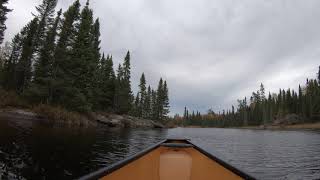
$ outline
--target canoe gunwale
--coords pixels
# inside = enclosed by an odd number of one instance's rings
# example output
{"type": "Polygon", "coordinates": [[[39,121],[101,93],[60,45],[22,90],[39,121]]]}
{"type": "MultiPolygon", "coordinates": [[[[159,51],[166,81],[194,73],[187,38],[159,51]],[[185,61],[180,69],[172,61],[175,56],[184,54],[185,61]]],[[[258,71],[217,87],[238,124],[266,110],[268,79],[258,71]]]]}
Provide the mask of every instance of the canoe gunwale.
{"type": "MultiPolygon", "coordinates": [[[[249,180],[257,180],[254,177],[237,168],[234,167],[223,160],[217,157],[192,143],[189,139],[166,139],[138,153],[128,157],[123,160],[122,160],[107,167],[100,169],[99,170],[79,178],[79,180],[93,180],[98,179],[111,173],[138,159],[161,146],[166,147],[166,146],[170,146],[170,144],[174,146],[175,143],[167,143],[165,142],[176,141],[183,141],[189,144],[188,148],[189,147],[191,147],[197,150],[203,154],[210,159],[216,162],[227,169],[244,179],[249,180]]],[[[178,148],[182,148],[182,146],[180,147],[176,147],[178,148]]]]}
{"type": "Polygon", "coordinates": [[[79,180],[93,180],[98,179],[111,173],[136,160],[148,153],[159,147],[162,143],[166,142],[168,140],[164,140],[140,152],[126,158],[122,160],[107,167],[100,169],[97,171],[79,178],[79,180]]]}
{"type": "Polygon", "coordinates": [[[195,147],[192,148],[194,148],[209,158],[213,160],[222,166],[236,174],[242,178],[246,179],[247,180],[257,180],[254,177],[246,173],[240,169],[233,166],[229,164],[223,160],[206,151],[200,147],[195,145],[189,140],[184,140],[186,141],[195,147]]]}

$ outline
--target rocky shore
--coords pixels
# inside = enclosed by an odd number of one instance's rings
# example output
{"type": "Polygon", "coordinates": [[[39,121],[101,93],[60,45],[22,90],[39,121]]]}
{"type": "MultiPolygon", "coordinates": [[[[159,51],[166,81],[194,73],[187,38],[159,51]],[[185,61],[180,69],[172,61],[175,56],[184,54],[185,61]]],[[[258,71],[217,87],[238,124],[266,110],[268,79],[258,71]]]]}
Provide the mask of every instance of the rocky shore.
{"type": "Polygon", "coordinates": [[[70,115],[69,119],[65,112],[63,115],[59,115],[59,113],[55,113],[54,119],[49,117],[54,117],[50,113],[46,111],[36,112],[33,110],[27,109],[8,108],[4,109],[0,109],[0,117],[7,118],[12,118],[24,120],[40,121],[44,122],[53,123],[61,125],[84,126],[93,126],[104,125],[108,127],[115,128],[165,128],[165,126],[161,123],[146,119],[138,118],[126,115],[121,115],[102,113],[90,113],[85,115],[81,115],[77,114],[75,118],[74,115],[70,115]]]}

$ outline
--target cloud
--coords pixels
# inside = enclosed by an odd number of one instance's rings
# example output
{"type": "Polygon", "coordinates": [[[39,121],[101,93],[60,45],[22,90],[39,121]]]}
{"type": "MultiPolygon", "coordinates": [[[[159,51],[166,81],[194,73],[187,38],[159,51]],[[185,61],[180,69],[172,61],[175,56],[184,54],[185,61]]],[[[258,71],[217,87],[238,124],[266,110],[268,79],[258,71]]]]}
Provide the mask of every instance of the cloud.
{"type": "MultiPolygon", "coordinates": [[[[211,107],[217,111],[235,104],[237,99],[250,96],[251,92],[256,90],[261,82],[265,83],[267,91],[276,91],[280,88],[297,88],[298,84],[303,84],[307,77],[314,77],[319,64],[320,52],[320,25],[319,21],[320,13],[320,1],[316,0],[303,1],[297,0],[258,0],[254,1],[248,0],[239,1],[235,0],[200,0],[196,1],[186,0],[164,0],[160,1],[150,0],[107,0],[103,1],[91,0],[91,6],[94,10],[95,16],[101,18],[102,50],[106,53],[111,53],[115,58],[115,64],[121,62],[127,50],[132,50],[133,75],[132,80],[135,92],[141,73],[145,72],[149,83],[155,88],[160,77],[164,77],[169,85],[172,113],[182,113],[184,106],[204,112],[211,107]]],[[[9,16],[8,24],[7,39],[11,38],[31,17],[30,11],[34,11],[34,7],[41,0],[11,0],[9,6],[15,10],[9,16]]],[[[59,6],[65,10],[72,0],[60,0],[59,6]]]]}

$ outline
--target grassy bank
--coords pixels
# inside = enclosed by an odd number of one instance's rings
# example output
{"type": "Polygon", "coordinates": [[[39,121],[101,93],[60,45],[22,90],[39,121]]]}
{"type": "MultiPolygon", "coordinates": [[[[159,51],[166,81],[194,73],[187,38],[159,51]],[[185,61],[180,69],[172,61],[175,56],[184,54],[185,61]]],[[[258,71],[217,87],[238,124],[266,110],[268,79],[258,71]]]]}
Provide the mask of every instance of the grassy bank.
{"type": "Polygon", "coordinates": [[[34,113],[37,118],[44,119],[51,123],[60,124],[70,125],[75,126],[87,126],[97,124],[92,119],[89,113],[81,113],[69,111],[63,108],[49,105],[41,104],[29,104],[26,100],[19,96],[15,93],[6,91],[0,89],[0,109],[3,114],[7,113],[11,113],[11,115],[17,114],[17,116],[23,114],[23,112],[26,112],[26,117],[28,113],[34,113]]]}

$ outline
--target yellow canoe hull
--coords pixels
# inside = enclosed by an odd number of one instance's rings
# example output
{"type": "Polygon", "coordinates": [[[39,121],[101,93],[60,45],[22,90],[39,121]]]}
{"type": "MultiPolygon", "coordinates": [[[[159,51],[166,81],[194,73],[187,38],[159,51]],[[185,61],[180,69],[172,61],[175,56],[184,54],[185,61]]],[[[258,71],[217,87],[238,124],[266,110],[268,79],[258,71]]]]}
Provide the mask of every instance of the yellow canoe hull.
{"type": "Polygon", "coordinates": [[[230,165],[208,153],[186,140],[166,140],[136,155],[110,167],[106,168],[84,177],[81,179],[91,179],[114,180],[188,180],[230,180],[251,179],[255,179],[230,165]]]}

